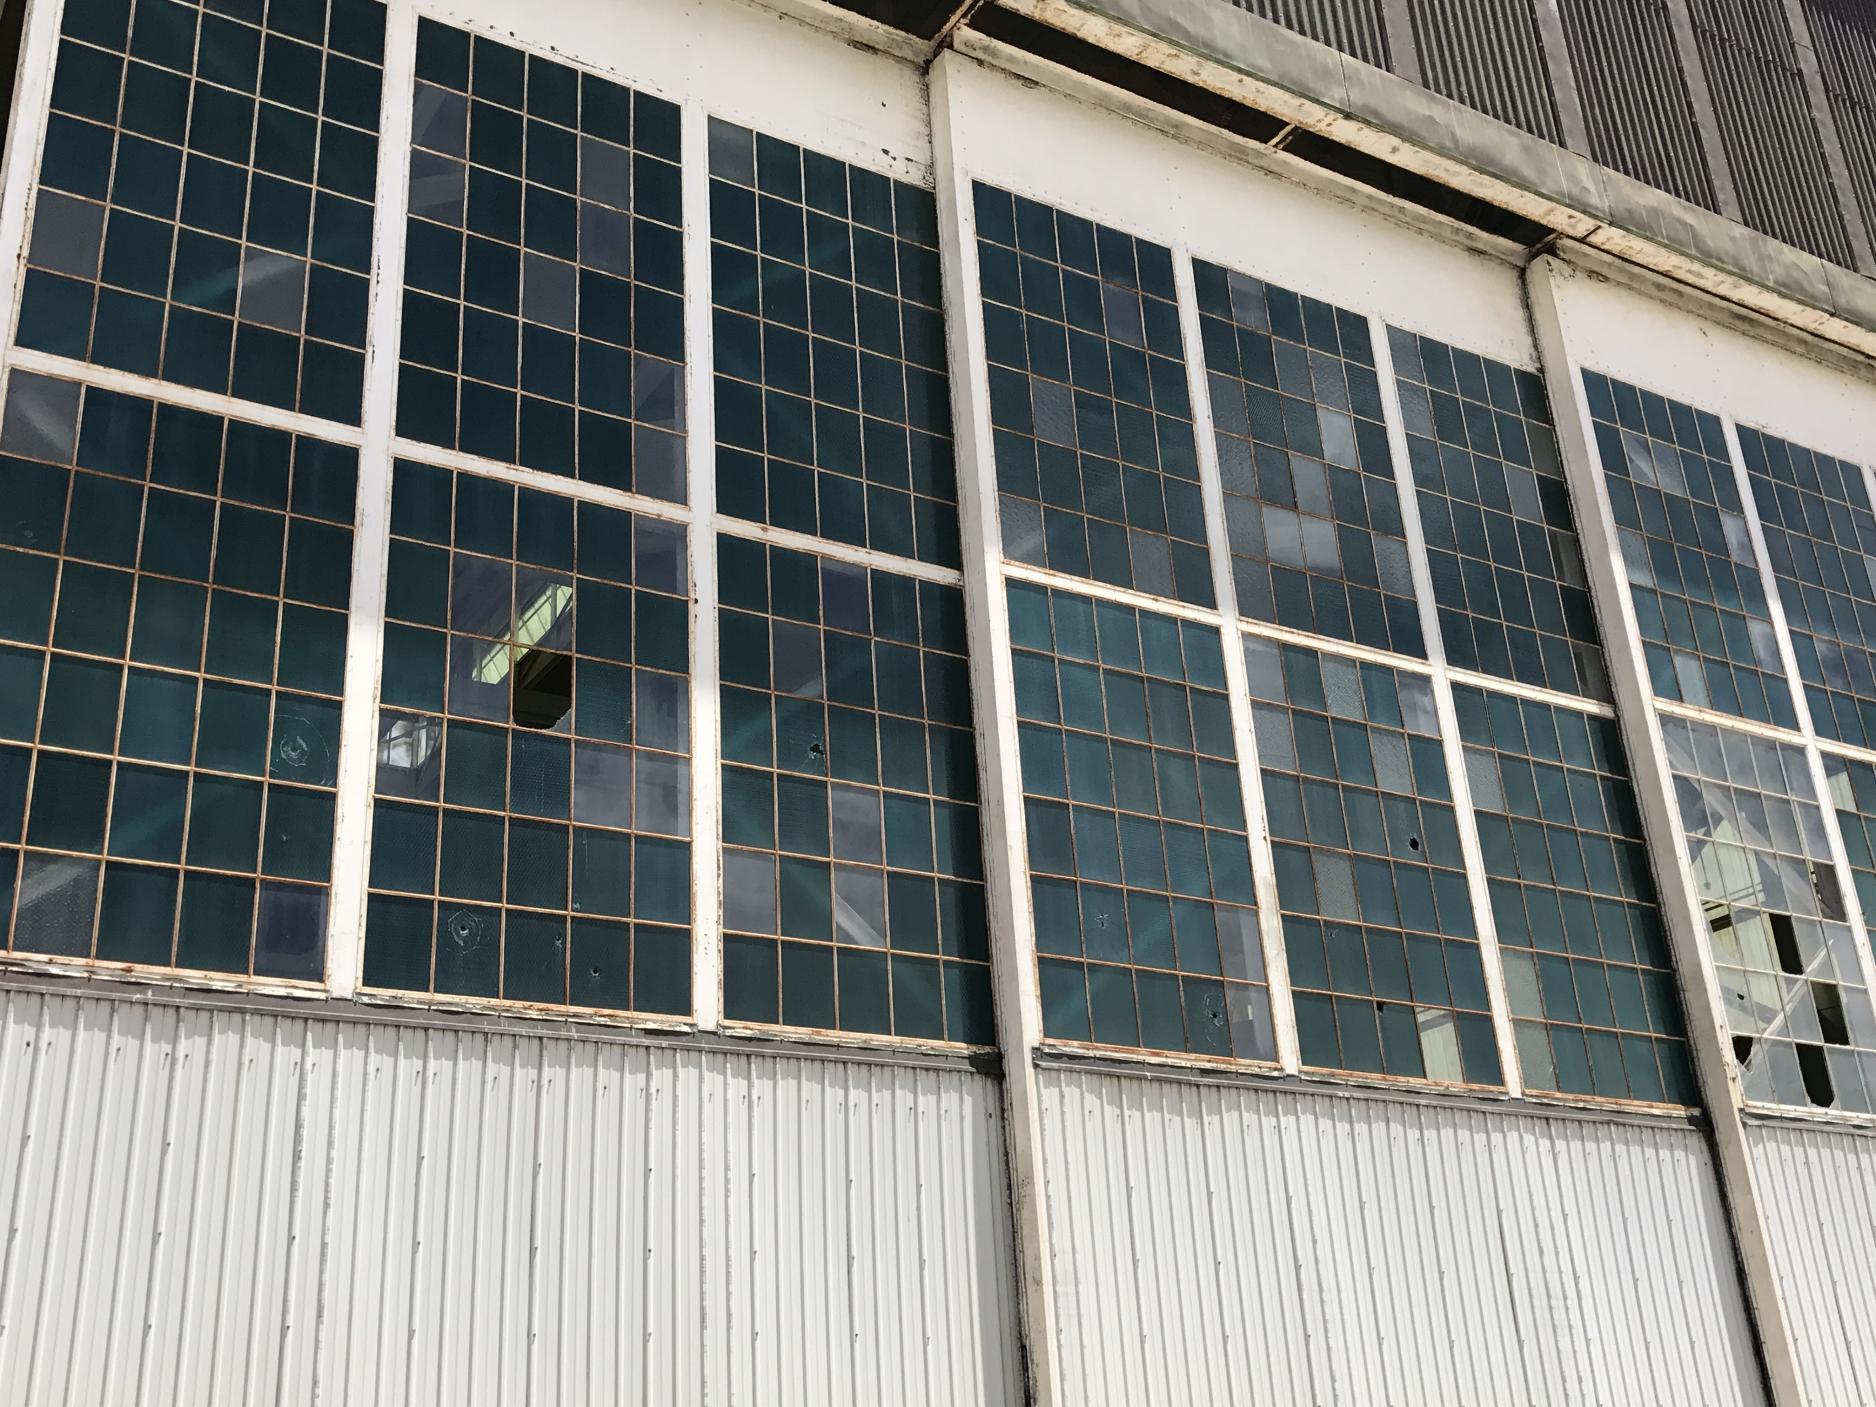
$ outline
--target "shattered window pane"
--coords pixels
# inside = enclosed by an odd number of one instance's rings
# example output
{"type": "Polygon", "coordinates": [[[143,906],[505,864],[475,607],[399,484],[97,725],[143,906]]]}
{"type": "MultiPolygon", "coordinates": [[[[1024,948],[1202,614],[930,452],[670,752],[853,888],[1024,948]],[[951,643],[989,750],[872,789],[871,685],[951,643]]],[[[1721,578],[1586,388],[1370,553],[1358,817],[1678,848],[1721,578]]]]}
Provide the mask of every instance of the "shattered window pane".
{"type": "MultiPolygon", "coordinates": [[[[1777,740],[1664,716],[1661,727],[1694,880],[1707,920],[1709,946],[1746,1095],[1755,1102],[1870,1112],[1876,1101],[1876,1023],[1812,779],[1801,748],[1777,740]]],[[[1841,813],[1856,806],[1854,776],[1845,768],[1832,776],[1833,798],[1841,813]]]]}
{"type": "Polygon", "coordinates": [[[678,1015],[690,1012],[690,666],[686,534],[679,524],[406,460],[395,468],[364,978],[367,986],[543,1004],[678,1015]]]}

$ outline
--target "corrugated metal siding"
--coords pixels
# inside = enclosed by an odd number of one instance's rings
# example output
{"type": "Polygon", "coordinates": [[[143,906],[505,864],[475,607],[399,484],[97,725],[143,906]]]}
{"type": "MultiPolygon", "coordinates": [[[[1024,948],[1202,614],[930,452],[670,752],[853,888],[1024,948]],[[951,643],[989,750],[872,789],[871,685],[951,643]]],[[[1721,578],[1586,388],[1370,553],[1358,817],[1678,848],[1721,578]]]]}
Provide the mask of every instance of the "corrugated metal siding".
{"type": "Polygon", "coordinates": [[[1720,134],[1746,223],[1840,265],[1851,266],[1853,257],[1780,0],[1689,0],[1700,58],[1712,92],[1720,134]]]}
{"type": "Polygon", "coordinates": [[[1851,182],[1864,223],[1876,235],[1876,8],[1867,0],[1803,0],[1823,79],[1845,152],[1851,182]]]}
{"type": "Polygon", "coordinates": [[[1377,67],[1389,67],[1389,53],[1380,0],[1231,0],[1237,7],[1263,17],[1377,67]]]}
{"type": "Polygon", "coordinates": [[[1595,159],[1632,178],[1709,209],[1718,207],[1674,41],[1671,23],[1662,0],[1561,0],[1560,10],[1595,159]]]}
{"type": "Polygon", "coordinates": [[[1023,1399],[996,1083],[976,1074],[488,1032],[465,1032],[0,992],[0,1211],[8,1231],[0,1264],[0,1399],[10,1404],[398,1403],[1017,1403],[1023,1399]]]}
{"type": "Polygon", "coordinates": [[[1698,1132],[1252,1088],[1208,1086],[1053,1069],[1041,1071],[1058,1320],[1068,1401],[1086,1404],[1521,1404],[1759,1403],[1763,1394],[1724,1213],[1704,1139],[1698,1132]]]}
{"type": "Polygon", "coordinates": [[[1809,1401],[1821,1407],[1876,1402],[1876,1219],[1876,1139],[1869,1135],[1781,1125],[1752,1125],[1747,1130],[1760,1190],[1779,1265],[1780,1279],[1809,1401]]]}
{"type": "Polygon", "coordinates": [[[1426,87],[1555,144],[1563,141],[1548,69],[1531,0],[1410,0],[1409,10],[1426,87]]]}

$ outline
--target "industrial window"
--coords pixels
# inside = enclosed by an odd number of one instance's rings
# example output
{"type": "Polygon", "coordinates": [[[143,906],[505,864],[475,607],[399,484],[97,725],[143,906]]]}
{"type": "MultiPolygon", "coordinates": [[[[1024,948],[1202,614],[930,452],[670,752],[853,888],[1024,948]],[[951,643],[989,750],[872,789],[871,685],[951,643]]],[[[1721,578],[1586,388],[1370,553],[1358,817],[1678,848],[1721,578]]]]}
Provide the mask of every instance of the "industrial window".
{"type": "Polygon", "coordinates": [[[368,986],[551,1005],[681,1014],[690,1012],[690,701],[686,532],[680,526],[475,475],[401,461],[395,469],[364,977],[368,986]]]}
{"type": "Polygon", "coordinates": [[[1876,746],[1876,585],[1876,524],[1861,467],[1741,426],[1739,437],[1766,543],[1814,727],[1820,736],[1865,747],[1876,746]]]}
{"type": "Polygon", "coordinates": [[[1656,696],[1698,705],[1753,720],[1795,729],[1796,719],[1767,608],[1765,591],[1722,427],[1715,416],[1586,370],[1584,383],[1651,683],[1656,696]]]}
{"type": "Polygon", "coordinates": [[[1545,394],[1539,376],[1397,328],[1389,336],[1446,660],[1449,665],[1597,699],[1611,697],[1584,566],[1545,394]]]}
{"type": "Polygon", "coordinates": [[[709,129],[718,509],[736,517],[951,567],[960,561],[935,202],[931,192],[712,118],[709,129]]]}
{"type": "Polygon", "coordinates": [[[1807,762],[1800,748],[1766,738],[1665,716],[1661,726],[1697,893],[1701,900],[1733,1048],[1748,1099],[1765,1103],[1869,1111],[1876,1107],[1876,1025],[1807,762]]]}
{"type": "Polygon", "coordinates": [[[1502,1081],[1431,683],[1419,674],[1250,638],[1245,651],[1302,1059],[1306,1066],[1483,1085],[1502,1081]]]}
{"type": "Polygon", "coordinates": [[[1381,390],[1367,321],[1351,313],[1202,261],[1194,270],[1236,592],[1241,613],[1251,618],[1414,656],[1425,654],[1395,473],[1383,418],[1381,390]]]}
{"type": "Polygon", "coordinates": [[[1637,805],[1615,724],[1609,719],[1470,688],[1458,688],[1455,701],[1524,1081],[1529,1089],[1685,1104],[1697,1101],[1637,805]]]}
{"type": "Polygon", "coordinates": [[[360,419],[386,9],[371,0],[306,0],[264,8],[259,0],[234,0],[209,7],[172,0],[71,0],[64,8],[17,332],[23,346],[352,424],[360,419]]]}
{"type": "Polygon", "coordinates": [[[14,370],[0,440],[0,684],[0,890],[13,952],[307,981],[322,980],[357,463],[355,451],[256,425],[14,370]]]}
{"type": "Polygon", "coordinates": [[[994,1042],[985,900],[962,595],[959,589],[739,538],[719,536],[725,1016],[733,1020],[984,1044],[994,1042]]]}
{"type": "Polygon", "coordinates": [[[1215,604],[1171,252],[1166,248],[979,183],[974,189],[995,456],[1005,556],[1021,562],[1206,607],[1215,604]]]}
{"type": "Polygon", "coordinates": [[[678,107],[593,75],[425,20],[419,26],[397,426],[401,436],[669,501],[685,499],[682,268],[678,107]]]}
{"type": "Polygon", "coordinates": [[[1028,854],[1045,1037],[1049,1039],[1266,1060],[1274,1056],[1240,779],[1218,633],[1210,627],[1028,584],[1011,584],[1009,596],[1028,854]]]}
{"type": "Polygon", "coordinates": [[[1876,768],[1867,762],[1825,753],[1823,759],[1831,804],[1835,809],[1866,927],[1876,917],[1876,768]]]}

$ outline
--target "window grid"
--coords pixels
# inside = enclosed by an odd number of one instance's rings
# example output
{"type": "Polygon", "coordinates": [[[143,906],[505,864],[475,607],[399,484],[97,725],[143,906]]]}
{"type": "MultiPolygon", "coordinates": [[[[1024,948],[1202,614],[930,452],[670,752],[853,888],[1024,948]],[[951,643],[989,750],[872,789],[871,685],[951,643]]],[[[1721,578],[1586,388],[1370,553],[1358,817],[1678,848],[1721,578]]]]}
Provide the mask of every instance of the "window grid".
{"type": "Polygon", "coordinates": [[[957,588],[726,535],[719,536],[725,1016],[730,1020],[973,1044],[994,1043],[987,920],[962,594],[957,588]]]}
{"type": "Polygon", "coordinates": [[[1611,695],[1583,560],[1545,392],[1538,375],[1396,328],[1388,330],[1446,664],[1605,702],[1611,695]]]}
{"type": "Polygon", "coordinates": [[[1416,657],[1426,654],[1369,324],[1356,314],[1202,261],[1194,261],[1194,276],[1238,609],[1248,618],[1416,657]]]}
{"type": "Polygon", "coordinates": [[[264,8],[260,0],[230,0],[208,7],[177,0],[71,0],[64,8],[17,332],[22,346],[350,424],[360,419],[386,10],[373,0],[313,0],[264,8]]]}
{"type": "Polygon", "coordinates": [[[1693,876],[1707,921],[1708,942],[1747,1099],[1755,1102],[1867,1112],[1876,1111],[1876,1021],[1806,756],[1798,746],[1762,736],[1664,715],[1660,724],[1693,876]]]}
{"type": "Polygon", "coordinates": [[[397,411],[398,433],[408,439],[672,502],[685,501],[683,287],[678,106],[488,39],[420,20],[397,411]]]}
{"type": "Polygon", "coordinates": [[[1586,370],[1583,380],[1653,693],[1657,696],[1795,730],[1796,718],[1736,477],[1720,421],[1713,415],[1586,370]]]}
{"type": "Polygon", "coordinates": [[[1782,608],[1817,735],[1855,746],[1876,747],[1876,523],[1861,467],[1741,425],[1738,434],[1782,608]]]}
{"type": "Polygon", "coordinates": [[[312,983],[323,976],[357,465],[356,451],[278,430],[14,370],[0,440],[0,596],[9,607],[1,626],[0,690],[0,914],[8,915],[11,951],[312,983]]]}
{"type": "Polygon", "coordinates": [[[716,454],[720,513],[953,568],[961,564],[935,201],[931,192],[714,118],[709,125],[716,454]]]}
{"type": "Polygon", "coordinates": [[[683,1016],[691,1012],[689,578],[685,527],[477,475],[400,460],[394,478],[364,982],[371,987],[571,1007],[683,1016]]]}
{"type": "Polygon", "coordinates": [[[1005,556],[1015,561],[1207,608],[1215,605],[1171,252],[1166,248],[978,182],[974,197],[994,451],[1005,556]]]}
{"type": "Polygon", "coordinates": [[[1307,1067],[1497,1087],[1502,1079],[1455,811],[1430,680],[1411,672],[1249,636],[1245,653],[1302,1061],[1307,1067]]]}
{"type": "Polygon", "coordinates": [[[1697,1103],[1680,1011],[1634,793],[1614,720],[1469,687],[1455,689],[1455,703],[1523,1078],[1528,1089],[1689,1105],[1697,1103]]]}
{"type": "Polygon", "coordinates": [[[1045,1038],[1269,1062],[1275,1054],[1237,756],[1217,629],[1104,600],[1014,581],[1008,587],[1029,866],[1045,1038]]]}

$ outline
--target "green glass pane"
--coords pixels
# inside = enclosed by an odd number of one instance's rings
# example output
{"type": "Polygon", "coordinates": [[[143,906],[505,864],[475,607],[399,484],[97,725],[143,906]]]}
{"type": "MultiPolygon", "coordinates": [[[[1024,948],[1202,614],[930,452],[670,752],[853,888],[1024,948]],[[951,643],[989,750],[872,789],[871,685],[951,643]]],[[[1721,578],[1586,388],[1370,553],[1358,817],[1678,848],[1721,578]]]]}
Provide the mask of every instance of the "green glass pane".
{"type": "Polygon", "coordinates": [[[176,957],[177,966],[218,972],[247,973],[255,894],[254,880],[227,876],[190,874],[185,876],[176,957]]]}
{"type": "Polygon", "coordinates": [[[173,863],[181,859],[189,778],[185,771],[124,765],[117,768],[110,829],[110,853],[116,856],[173,863]]]}
{"type": "Polygon", "coordinates": [[[367,905],[362,981],[366,987],[423,992],[430,989],[431,932],[434,919],[434,905],[428,901],[371,895],[367,905]]]}
{"type": "Polygon", "coordinates": [[[174,869],[112,863],[106,866],[98,925],[96,955],[101,961],[164,965],[170,964],[181,874],[174,869]]]}

